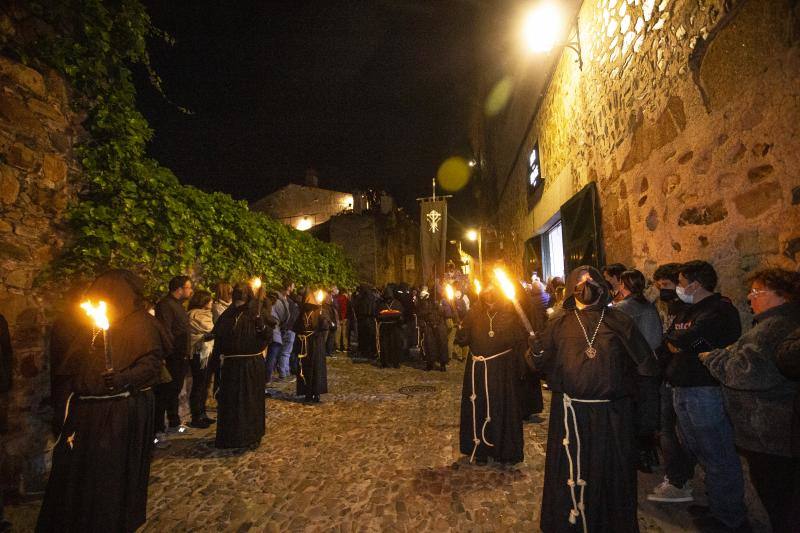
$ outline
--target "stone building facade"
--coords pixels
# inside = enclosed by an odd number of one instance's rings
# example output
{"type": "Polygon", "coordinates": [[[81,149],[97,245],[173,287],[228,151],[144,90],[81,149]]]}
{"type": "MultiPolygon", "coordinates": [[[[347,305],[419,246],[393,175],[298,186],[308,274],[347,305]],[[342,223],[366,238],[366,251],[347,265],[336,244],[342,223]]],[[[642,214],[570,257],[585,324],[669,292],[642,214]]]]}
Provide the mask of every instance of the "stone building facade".
{"type": "Polygon", "coordinates": [[[522,89],[515,93],[503,114],[481,120],[475,128],[474,145],[485,167],[485,210],[494,214],[490,223],[504,230],[504,255],[521,271],[527,240],[544,233],[561,217],[562,207],[590,183],[596,188],[600,222],[598,232],[605,263],[621,262],[651,274],[658,264],[699,258],[713,262],[720,275],[720,290],[746,310],[744,277],[756,268],[774,265],[796,270],[800,256],[800,4],[786,0],[584,0],[577,17],[583,64],[580,68],[574,50],[564,49],[541,96],[522,89]],[[537,146],[542,185],[532,191],[529,184],[529,154],[537,146]],[[511,152],[522,142],[521,158],[511,152]],[[520,126],[531,116],[529,127],[520,126]]]}
{"type": "Polygon", "coordinates": [[[63,79],[53,72],[35,70],[7,57],[0,57],[0,311],[9,323],[13,349],[13,382],[11,392],[0,399],[0,481],[0,489],[41,490],[44,479],[48,449],[53,441],[49,424],[52,413],[49,403],[50,383],[46,352],[47,328],[57,307],[57,289],[46,291],[35,284],[36,279],[60,250],[66,238],[65,210],[76,194],[73,177],[78,173],[78,165],[71,152],[80,130],[70,108],[68,89],[63,79]]]}
{"type": "Polygon", "coordinates": [[[325,222],[335,215],[353,209],[354,194],[320,188],[312,183],[307,185],[289,184],[250,205],[251,210],[265,213],[283,223],[302,230],[306,230],[325,222]]]}

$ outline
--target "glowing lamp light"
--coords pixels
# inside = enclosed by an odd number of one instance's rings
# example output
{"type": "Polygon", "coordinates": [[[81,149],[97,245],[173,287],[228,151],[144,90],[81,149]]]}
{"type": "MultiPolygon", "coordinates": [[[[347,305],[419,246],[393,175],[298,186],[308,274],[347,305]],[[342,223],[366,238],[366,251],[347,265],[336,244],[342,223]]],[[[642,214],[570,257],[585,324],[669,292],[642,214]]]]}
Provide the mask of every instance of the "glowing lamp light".
{"type": "Polygon", "coordinates": [[[475,278],[474,283],[475,291],[477,295],[481,295],[480,294],[482,290],[482,286],[480,280],[476,279],[475,278]]]}
{"type": "Polygon", "coordinates": [[[307,217],[302,217],[304,218],[299,221],[298,221],[296,225],[296,229],[301,231],[305,231],[309,229],[313,226],[311,219],[307,217]]]}
{"type": "Polygon", "coordinates": [[[325,292],[321,289],[315,292],[315,299],[318,304],[320,305],[324,302],[325,296],[325,292]]]}
{"type": "Polygon", "coordinates": [[[95,306],[89,299],[80,304],[80,306],[93,321],[96,327],[104,331],[108,330],[110,326],[107,314],[107,304],[102,300],[95,306]]]}
{"type": "Polygon", "coordinates": [[[449,284],[445,284],[445,293],[447,298],[452,301],[454,298],[454,291],[453,287],[449,284]]]}
{"type": "Polygon", "coordinates": [[[494,273],[495,277],[499,284],[503,292],[509,300],[515,301],[515,288],[513,283],[510,279],[507,274],[503,269],[498,267],[494,269],[494,273]]]}
{"type": "Polygon", "coordinates": [[[466,233],[466,238],[471,241],[476,241],[478,238],[478,233],[476,230],[472,229],[466,233]]]}
{"type": "Polygon", "coordinates": [[[468,164],[469,166],[474,168],[476,165],[477,164],[475,160],[469,160],[468,164]]]}
{"type": "Polygon", "coordinates": [[[549,2],[545,2],[540,4],[526,15],[523,27],[523,36],[526,47],[530,52],[543,53],[550,52],[557,44],[562,26],[561,14],[556,6],[549,2]]]}

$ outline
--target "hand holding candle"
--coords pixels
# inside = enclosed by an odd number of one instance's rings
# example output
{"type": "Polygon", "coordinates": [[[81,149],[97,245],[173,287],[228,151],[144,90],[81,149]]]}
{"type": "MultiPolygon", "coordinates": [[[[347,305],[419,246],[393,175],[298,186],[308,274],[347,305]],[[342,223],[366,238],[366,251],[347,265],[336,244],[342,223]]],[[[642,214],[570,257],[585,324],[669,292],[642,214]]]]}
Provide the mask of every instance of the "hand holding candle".
{"type": "Polygon", "coordinates": [[[107,315],[107,304],[101,300],[96,306],[89,300],[87,300],[79,305],[94,322],[94,326],[103,332],[105,364],[108,371],[113,371],[113,366],[111,356],[110,337],[108,332],[110,325],[107,315]]]}
{"type": "Polygon", "coordinates": [[[494,269],[494,275],[502,290],[505,295],[512,303],[521,321],[531,337],[532,336],[536,335],[528,318],[525,314],[516,298],[516,292],[514,284],[509,278],[505,271],[502,268],[498,267],[494,269]]]}

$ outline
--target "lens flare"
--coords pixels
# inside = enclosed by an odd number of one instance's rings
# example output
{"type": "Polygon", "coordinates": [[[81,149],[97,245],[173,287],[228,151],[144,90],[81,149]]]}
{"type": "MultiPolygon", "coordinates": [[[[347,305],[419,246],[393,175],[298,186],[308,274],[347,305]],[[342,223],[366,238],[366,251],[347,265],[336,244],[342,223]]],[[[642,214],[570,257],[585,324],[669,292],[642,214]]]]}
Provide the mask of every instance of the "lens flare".
{"type": "Polygon", "coordinates": [[[489,118],[497,115],[505,108],[509,101],[514,88],[514,84],[511,78],[507,76],[497,82],[490,92],[485,102],[484,111],[489,118]]]}
{"type": "Polygon", "coordinates": [[[453,192],[461,190],[468,182],[471,172],[468,162],[462,157],[455,156],[447,159],[440,165],[437,174],[437,180],[443,189],[449,191],[453,192]]]}

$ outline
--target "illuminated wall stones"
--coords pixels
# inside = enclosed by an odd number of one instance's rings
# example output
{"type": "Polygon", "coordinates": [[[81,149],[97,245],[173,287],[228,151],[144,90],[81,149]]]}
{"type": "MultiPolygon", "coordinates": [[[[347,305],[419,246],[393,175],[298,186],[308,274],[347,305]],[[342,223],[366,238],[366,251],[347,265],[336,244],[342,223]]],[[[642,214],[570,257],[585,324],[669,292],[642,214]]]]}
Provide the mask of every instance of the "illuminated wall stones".
{"type": "MultiPolygon", "coordinates": [[[[496,138],[476,143],[486,147],[487,168],[495,169],[496,225],[508,229],[506,249],[517,266],[522,266],[522,242],[543,229],[564,202],[590,181],[596,181],[600,192],[606,261],[635,265],[649,275],[659,263],[703,258],[713,262],[720,272],[722,290],[745,309],[743,279],[752,269],[769,265],[796,269],[800,260],[800,208],[797,201],[800,172],[800,58],[797,4],[788,1],[586,0],[580,10],[579,23],[584,65],[580,71],[571,50],[563,52],[526,142],[528,149],[539,142],[545,187],[541,199],[531,208],[527,200],[525,157],[519,158],[506,184],[506,173],[513,163],[507,152],[491,147],[519,145],[517,130],[486,118],[486,128],[496,138]]],[[[509,105],[518,111],[526,103],[516,100],[509,105]]],[[[534,111],[535,102],[528,102],[528,115],[534,111]]]]}

